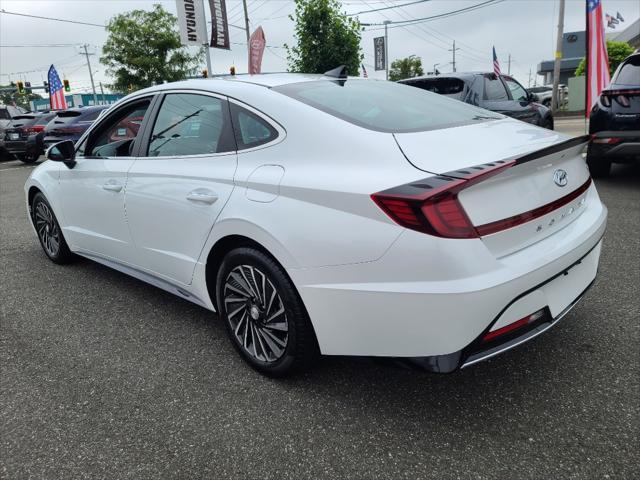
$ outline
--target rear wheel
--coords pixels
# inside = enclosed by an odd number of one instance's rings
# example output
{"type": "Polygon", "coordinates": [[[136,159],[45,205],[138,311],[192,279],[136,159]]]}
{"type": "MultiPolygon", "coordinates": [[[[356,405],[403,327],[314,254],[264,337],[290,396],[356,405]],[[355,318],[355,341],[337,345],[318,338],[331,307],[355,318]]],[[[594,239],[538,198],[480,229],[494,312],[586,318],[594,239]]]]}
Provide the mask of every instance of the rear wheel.
{"type": "Polygon", "coordinates": [[[19,156],[18,155],[18,159],[24,163],[29,164],[35,163],[38,159],[39,157],[39,153],[35,151],[31,150],[19,156]]]}
{"type": "Polygon", "coordinates": [[[264,253],[254,248],[238,248],[227,254],[217,274],[217,301],[218,311],[224,322],[233,345],[247,362],[255,369],[269,376],[280,377],[308,368],[316,357],[318,350],[315,335],[302,301],[298,296],[295,287],[280,265],[264,253]]]}
{"type": "Polygon", "coordinates": [[[41,245],[46,255],[54,262],[60,264],[65,264],[71,262],[74,256],[68,247],[56,218],[50,205],[42,193],[37,193],[33,200],[31,209],[33,222],[41,245]]]}
{"type": "Polygon", "coordinates": [[[595,178],[602,177],[606,177],[610,174],[611,166],[612,165],[611,160],[606,159],[600,156],[595,155],[591,153],[587,153],[587,164],[591,174],[595,178]]]}

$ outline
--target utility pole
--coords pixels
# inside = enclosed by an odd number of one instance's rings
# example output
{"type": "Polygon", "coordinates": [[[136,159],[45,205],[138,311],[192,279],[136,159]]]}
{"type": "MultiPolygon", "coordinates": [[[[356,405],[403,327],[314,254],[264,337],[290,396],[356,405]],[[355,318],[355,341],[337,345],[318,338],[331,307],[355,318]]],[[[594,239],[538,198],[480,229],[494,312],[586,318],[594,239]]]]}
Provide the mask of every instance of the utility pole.
{"type": "Polygon", "coordinates": [[[509,52],[508,59],[508,75],[511,75],[511,55],[509,52]]]}
{"type": "Polygon", "coordinates": [[[93,95],[94,105],[97,105],[97,98],[95,86],[92,72],[89,58],[89,54],[87,48],[87,44],[83,44],[84,54],[85,54],[89,71],[90,78],[92,89],[93,95]]]}
{"type": "Polygon", "coordinates": [[[249,21],[247,5],[247,1],[243,0],[244,15],[245,21],[246,38],[247,42],[247,48],[249,49],[250,36],[249,25],[249,21]]]}
{"type": "Polygon", "coordinates": [[[453,42],[453,48],[448,50],[451,51],[452,51],[453,59],[452,64],[453,68],[453,72],[456,72],[456,51],[459,50],[460,50],[460,48],[456,48],[455,43],[455,39],[453,42]]]}
{"type": "Polygon", "coordinates": [[[384,24],[385,32],[385,44],[384,42],[385,50],[385,64],[386,80],[390,79],[389,78],[389,71],[388,50],[388,26],[391,22],[390,20],[386,20],[382,23],[384,24]]]}
{"type": "MultiPolygon", "coordinates": [[[[206,39],[204,39],[203,46],[205,53],[206,62],[207,66],[207,73],[209,77],[213,74],[212,69],[210,51],[210,45],[208,40],[210,37],[207,26],[206,21],[204,26],[206,39]]],[[[206,19],[204,3],[205,2],[201,2],[202,5],[201,18],[206,19]]]]}
{"type": "Polygon", "coordinates": [[[102,105],[106,104],[105,103],[104,91],[103,86],[101,82],[99,82],[100,89],[101,93],[102,101],[102,105]]]}
{"type": "Polygon", "coordinates": [[[559,0],[559,13],[557,31],[557,44],[556,48],[553,75],[552,109],[554,113],[557,111],[559,104],[558,100],[559,78],[562,54],[563,36],[563,30],[565,6],[565,0],[559,0]]]}
{"type": "Polygon", "coordinates": [[[531,67],[529,71],[528,82],[528,87],[531,87],[531,76],[532,72],[531,67]]]}

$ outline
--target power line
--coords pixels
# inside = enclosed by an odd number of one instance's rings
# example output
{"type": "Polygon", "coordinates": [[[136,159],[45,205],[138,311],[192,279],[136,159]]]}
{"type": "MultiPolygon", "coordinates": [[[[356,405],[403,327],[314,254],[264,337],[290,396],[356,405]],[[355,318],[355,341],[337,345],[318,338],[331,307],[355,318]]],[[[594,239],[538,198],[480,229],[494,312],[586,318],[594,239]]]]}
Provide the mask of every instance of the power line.
{"type": "MultiPolygon", "coordinates": [[[[482,3],[456,10],[436,15],[409,20],[393,21],[388,28],[398,28],[407,26],[440,18],[444,18],[456,15],[488,6],[503,2],[504,0],[487,0],[482,3]]],[[[367,31],[377,30],[381,30],[384,28],[376,28],[372,29],[368,29],[367,31]]],[[[373,25],[383,25],[381,24],[370,24],[373,25]]]]}
{"type": "MultiPolygon", "coordinates": [[[[388,5],[386,1],[383,0],[379,3],[383,3],[387,6],[378,8],[347,14],[347,16],[352,16],[369,13],[392,9],[397,8],[402,8],[402,7],[420,3],[423,3],[432,0],[414,0],[414,1],[399,5],[388,5]]],[[[369,6],[369,3],[362,1],[367,5],[369,6]]]]}
{"type": "Polygon", "coordinates": [[[107,27],[104,25],[86,22],[64,19],[33,15],[14,12],[10,12],[3,9],[0,12],[0,13],[5,14],[18,16],[31,18],[48,20],[61,22],[75,24],[83,25],[100,27],[105,29],[107,27]]]}

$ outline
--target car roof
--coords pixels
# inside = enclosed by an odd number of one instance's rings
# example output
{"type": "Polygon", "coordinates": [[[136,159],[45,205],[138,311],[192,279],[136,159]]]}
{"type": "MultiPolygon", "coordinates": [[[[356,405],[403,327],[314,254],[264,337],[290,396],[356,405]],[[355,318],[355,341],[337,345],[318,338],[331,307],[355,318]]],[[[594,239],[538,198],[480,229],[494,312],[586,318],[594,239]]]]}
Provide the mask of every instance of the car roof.
{"type": "Polygon", "coordinates": [[[401,83],[417,80],[431,80],[443,78],[455,78],[463,80],[468,80],[474,77],[482,75],[492,74],[495,72],[483,72],[480,71],[476,72],[453,72],[444,74],[432,75],[427,75],[416,77],[409,78],[398,81],[401,83]]]}
{"type": "Polygon", "coordinates": [[[248,74],[226,75],[220,75],[209,78],[200,78],[161,84],[137,91],[134,95],[158,92],[170,89],[184,89],[207,90],[224,94],[230,91],[237,91],[237,87],[243,85],[250,86],[248,85],[270,88],[290,84],[304,82],[346,80],[377,81],[373,79],[363,79],[360,77],[350,77],[340,79],[320,74],[313,74],[291,73],[284,72],[282,73],[248,74]]]}

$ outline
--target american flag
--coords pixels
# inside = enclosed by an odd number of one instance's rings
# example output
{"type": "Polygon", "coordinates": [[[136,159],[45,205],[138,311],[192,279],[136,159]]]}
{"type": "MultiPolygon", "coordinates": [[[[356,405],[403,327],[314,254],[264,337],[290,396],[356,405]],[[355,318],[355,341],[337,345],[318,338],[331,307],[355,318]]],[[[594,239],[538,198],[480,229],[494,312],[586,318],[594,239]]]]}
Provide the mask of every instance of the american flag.
{"type": "Polygon", "coordinates": [[[493,47],[493,61],[494,73],[498,76],[502,75],[501,74],[500,65],[499,66],[498,56],[497,58],[495,47],[493,47]]]}
{"type": "Polygon", "coordinates": [[[48,80],[50,91],[50,105],[52,110],[62,110],[67,109],[67,104],[65,99],[63,86],[58,74],[53,64],[48,71],[48,80]]]}
{"type": "Polygon", "coordinates": [[[364,65],[365,64],[361,64],[362,68],[363,76],[364,78],[368,78],[368,74],[364,65]]]}
{"type": "Polygon", "coordinates": [[[587,14],[587,51],[586,116],[589,117],[591,108],[604,88],[610,83],[609,65],[605,39],[605,30],[603,19],[602,5],[600,0],[586,0],[587,14]]]}

